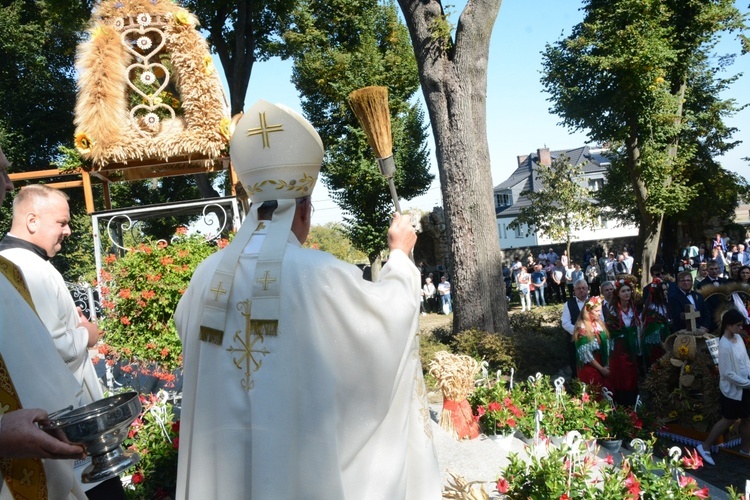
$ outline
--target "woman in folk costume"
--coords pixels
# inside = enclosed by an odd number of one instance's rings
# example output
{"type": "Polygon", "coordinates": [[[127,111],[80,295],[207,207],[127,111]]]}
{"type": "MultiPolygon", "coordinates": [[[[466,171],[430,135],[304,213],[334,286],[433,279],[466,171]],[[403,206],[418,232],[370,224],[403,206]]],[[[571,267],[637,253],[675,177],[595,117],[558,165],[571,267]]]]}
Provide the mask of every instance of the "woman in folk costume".
{"type": "Polygon", "coordinates": [[[640,321],[632,296],[634,288],[632,283],[623,277],[615,281],[615,290],[612,299],[604,310],[605,323],[613,345],[610,357],[610,375],[609,388],[615,393],[615,399],[619,404],[634,405],[638,394],[638,371],[637,362],[639,351],[639,333],[640,321]]]}
{"type": "Polygon", "coordinates": [[[610,347],[609,335],[601,319],[601,311],[603,300],[598,295],[588,299],[580,316],[574,327],[574,340],[576,348],[577,376],[580,381],[592,386],[603,387],[608,387],[610,347]]]}
{"type": "Polygon", "coordinates": [[[669,326],[669,312],[667,295],[668,293],[668,285],[659,278],[654,278],[652,282],[648,286],[648,293],[641,316],[641,321],[643,325],[643,339],[644,355],[649,367],[665,353],[662,344],[671,333],[669,326]]]}

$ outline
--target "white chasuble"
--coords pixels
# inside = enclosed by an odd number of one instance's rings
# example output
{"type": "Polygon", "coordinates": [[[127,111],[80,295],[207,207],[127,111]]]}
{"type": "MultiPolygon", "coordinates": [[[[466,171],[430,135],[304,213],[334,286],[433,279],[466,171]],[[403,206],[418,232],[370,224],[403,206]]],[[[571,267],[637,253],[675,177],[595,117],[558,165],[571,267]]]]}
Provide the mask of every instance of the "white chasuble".
{"type": "Polygon", "coordinates": [[[418,349],[417,335],[420,275],[403,251],[393,251],[377,283],[365,281],[360,270],[323,252],[302,248],[294,237],[290,236],[279,277],[262,276],[255,279],[281,279],[280,318],[276,335],[255,335],[252,328],[252,284],[261,235],[255,235],[240,258],[229,295],[226,327],[222,338],[200,339],[201,308],[207,297],[213,297],[209,284],[222,252],[213,255],[200,265],[174,316],[183,343],[184,379],[177,499],[435,499],[441,497],[441,479],[433,444],[418,349]]]}
{"type": "Polygon", "coordinates": [[[103,392],[88,352],[88,331],[83,327],[78,327],[80,322],[75,305],[62,276],[49,261],[43,259],[31,251],[20,248],[13,248],[4,251],[0,254],[17,265],[22,271],[30,292],[36,310],[52,338],[60,356],[84,390],[84,405],[103,398],[103,392]]]}
{"type": "MultiPolygon", "coordinates": [[[[0,308],[0,349],[7,371],[23,408],[41,408],[49,412],[57,411],[71,405],[80,407],[82,391],[74,378],[65,366],[55,348],[46,329],[38,317],[8,280],[0,273],[0,294],[2,301],[0,308]]],[[[42,460],[47,483],[48,499],[87,499],[74,474],[73,460],[42,460]]],[[[7,485],[3,484],[0,488],[0,499],[4,500],[12,497],[7,485]]]]}

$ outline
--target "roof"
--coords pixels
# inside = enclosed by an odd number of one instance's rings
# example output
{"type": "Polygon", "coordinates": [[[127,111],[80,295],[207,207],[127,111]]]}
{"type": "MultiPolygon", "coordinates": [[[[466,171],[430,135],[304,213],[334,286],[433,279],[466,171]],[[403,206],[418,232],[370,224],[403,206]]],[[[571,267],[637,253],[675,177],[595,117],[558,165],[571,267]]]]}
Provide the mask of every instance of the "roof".
{"type": "MultiPolygon", "coordinates": [[[[572,164],[581,166],[584,174],[593,174],[606,171],[611,163],[604,155],[607,150],[600,148],[591,149],[588,145],[577,148],[550,151],[551,161],[567,156],[572,164]]],[[[539,164],[539,152],[535,151],[529,154],[519,165],[509,178],[494,187],[493,191],[513,189],[522,183],[521,191],[536,191],[539,185],[537,181],[537,168],[539,164]]],[[[502,214],[503,217],[511,217],[519,215],[521,209],[530,205],[530,200],[525,196],[519,196],[511,206],[496,207],[496,215],[502,214]]]]}

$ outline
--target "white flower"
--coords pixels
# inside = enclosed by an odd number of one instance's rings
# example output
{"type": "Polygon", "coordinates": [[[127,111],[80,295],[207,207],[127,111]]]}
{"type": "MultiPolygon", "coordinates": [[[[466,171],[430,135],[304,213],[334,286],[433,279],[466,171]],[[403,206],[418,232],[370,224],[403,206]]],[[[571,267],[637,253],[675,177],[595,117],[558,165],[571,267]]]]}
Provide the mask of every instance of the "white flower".
{"type": "Polygon", "coordinates": [[[152,45],[152,42],[150,38],[146,36],[142,36],[137,39],[137,46],[144,51],[150,49],[152,45]]]}
{"type": "Polygon", "coordinates": [[[140,79],[144,84],[149,85],[153,84],[156,80],[156,77],[153,72],[149,71],[146,71],[141,74],[140,79]]]}
{"type": "Polygon", "coordinates": [[[113,25],[114,27],[117,31],[121,31],[125,26],[125,22],[123,18],[117,17],[114,21],[113,25]]]}
{"type": "Polygon", "coordinates": [[[143,27],[147,26],[151,24],[151,18],[150,14],[146,13],[139,13],[136,19],[139,25],[143,27]]]}
{"type": "Polygon", "coordinates": [[[153,129],[154,128],[159,124],[160,120],[158,116],[155,113],[151,112],[144,116],[144,122],[146,126],[153,129]]]}

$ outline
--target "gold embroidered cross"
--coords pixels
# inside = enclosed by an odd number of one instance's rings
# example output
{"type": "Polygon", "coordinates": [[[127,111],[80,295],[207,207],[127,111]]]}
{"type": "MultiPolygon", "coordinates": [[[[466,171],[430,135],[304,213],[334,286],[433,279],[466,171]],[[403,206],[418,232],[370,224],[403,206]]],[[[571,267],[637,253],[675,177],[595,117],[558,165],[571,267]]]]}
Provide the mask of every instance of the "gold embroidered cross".
{"type": "Polygon", "coordinates": [[[23,476],[19,481],[22,486],[31,486],[32,484],[32,480],[34,473],[34,471],[26,468],[23,468],[23,476]]]}
{"type": "Polygon", "coordinates": [[[274,283],[277,281],[276,278],[271,277],[269,271],[266,271],[264,276],[261,278],[256,279],[258,284],[262,283],[264,292],[268,290],[268,284],[270,283],[274,283]]]}
{"type": "Polygon", "coordinates": [[[255,358],[254,354],[260,354],[265,355],[271,353],[266,349],[253,348],[258,341],[263,342],[263,336],[258,334],[251,340],[252,335],[250,326],[251,322],[251,316],[250,311],[252,303],[248,298],[247,300],[238,303],[237,308],[245,319],[245,328],[244,337],[240,336],[240,329],[235,333],[233,340],[239,343],[238,347],[231,346],[225,350],[232,354],[237,353],[241,353],[240,358],[233,357],[233,361],[236,367],[240,369],[244,369],[244,378],[241,382],[241,386],[248,392],[253,388],[255,382],[250,380],[252,371],[258,371],[262,364],[262,360],[255,358]]]}
{"type": "Polygon", "coordinates": [[[226,290],[222,288],[222,286],[223,282],[219,282],[219,283],[216,288],[211,288],[210,291],[211,292],[215,294],[215,301],[219,301],[218,300],[219,295],[223,295],[226,294],[226,290]]]}
{"type": "Polygon", "coordinates": [[[281,124],[275,125],[268,125],[265,112],[259,113],[260,126],[255,128],[248,129],[247,134],[248,137],[254,135],[261,135],[262,139],[263,148],[270,148],[269,133],[284,131],[281,124]]]}
{"type": "Polygon", "coordinates": [[[7,404],[3,404],[5,405],[0,405],[0,415],[4,415],[6,413],[10,410],[10,406],[7,404]]]}

